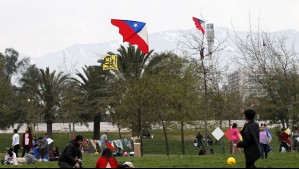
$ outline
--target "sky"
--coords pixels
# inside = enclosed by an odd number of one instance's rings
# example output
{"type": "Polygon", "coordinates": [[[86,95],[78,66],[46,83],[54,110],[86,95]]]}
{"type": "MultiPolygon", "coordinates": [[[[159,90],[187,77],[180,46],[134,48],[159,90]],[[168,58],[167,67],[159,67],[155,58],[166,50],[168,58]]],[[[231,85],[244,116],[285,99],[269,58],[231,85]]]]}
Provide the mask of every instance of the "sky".
{"type": "Polygon", "coordinates": [[[122,37],[118,32],[118,28],[111,24],[111,19],[122,19],[146,22],[148,34],[162,31],[190,29],[195,28],[192,18],[193,16],[204,20],[208,23],[212,23],[216,26],[223,27],[240,31],[248,31],[251,24],[254,30],[259,24],[263,31],[269,32],[290,29],[299,31],[299,0],[0,0],[0,52],[4,52],[6,48],[13,48],[25,56],[34,58],[41,57],[47,54],[61,50],[76,44],[92,44],[111,41],[122,41],[122,37]]]}

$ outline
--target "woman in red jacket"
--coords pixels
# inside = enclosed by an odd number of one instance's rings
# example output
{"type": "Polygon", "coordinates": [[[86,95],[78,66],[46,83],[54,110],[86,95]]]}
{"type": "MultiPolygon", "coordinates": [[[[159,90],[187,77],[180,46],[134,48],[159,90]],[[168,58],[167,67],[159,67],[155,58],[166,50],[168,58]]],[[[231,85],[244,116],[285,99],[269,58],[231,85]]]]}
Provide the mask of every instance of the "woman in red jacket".
{"type": "Polygon", "coordinates": [[[118,168],[118,164],[116,159],[113,156],[112,152],[109,148],[105,148],[102,153],[102,156],[98,159],[96,164],[96,168],[118,168]]]}
{"type": "Polygon", "coordinates": [[[26,129],[26,131],[23,135],[22,142],[22,146],[23,150],[22,153],[22,157],[24,157],[25,153],[29,153],[29,151],[30,151],[32,147],[33,139],[31,132],[31,130],[28,126],[26,129]]]}

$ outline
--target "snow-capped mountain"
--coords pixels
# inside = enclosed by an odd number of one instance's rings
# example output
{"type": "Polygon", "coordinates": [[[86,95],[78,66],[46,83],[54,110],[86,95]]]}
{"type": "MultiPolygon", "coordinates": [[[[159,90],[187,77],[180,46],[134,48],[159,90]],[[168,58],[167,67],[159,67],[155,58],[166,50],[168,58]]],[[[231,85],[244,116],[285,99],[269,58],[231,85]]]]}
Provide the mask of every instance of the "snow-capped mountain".
{"type": "MultiPolygon", "coordinates": [[[[99,59],[102,59],[104,54],[108,52],[116,52],[122,43],[115,41],[102,43],[94,44],[79,44],[71,46],[63,50],[51,53],[39,58],[32,59],[32,62],[36,64],[40,68],[50,67],[53,71],[53,69],[70,73],[75,73],[76,70],[80,70],[85,65],[97,65],[99,59]]],[[[178,47],[179,42],[183,40],[183,36],[187,36],[191,34],[201,33],[194,29],[188,30],[176,30],[154,33],[149,35],[149,46],[150,50],[152,49],[156,52],[172,51],[176,53],[180,53],[180,49],[178,47]]],[[[299,32],[292,30],[286,30],[270,34],[278,35],[282,34],[288,36],[287,45],[290,47],[294,47],[296,51],[299,51],[299,32]]],[[[216,39],[226,39],[234,36],[234,31],[221,27],[215,27],[215,35],[216,39]]],[[[235,50],[233,45],[229,44],[227,39],[225,46],[224,51],[222,55],[228,55],[225,53],[230,53],[235,50]]],[[[247,34],[247,32],[237,32],[237,34],[243,35],[247,34]]]]}

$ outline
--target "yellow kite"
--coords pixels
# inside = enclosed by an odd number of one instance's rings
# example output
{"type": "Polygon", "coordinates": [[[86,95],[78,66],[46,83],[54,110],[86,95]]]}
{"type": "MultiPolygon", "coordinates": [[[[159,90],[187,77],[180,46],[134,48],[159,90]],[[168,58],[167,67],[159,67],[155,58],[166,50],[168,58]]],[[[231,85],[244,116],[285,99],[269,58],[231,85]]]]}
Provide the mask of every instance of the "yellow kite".
{"type": "Polygon", "coordinates": [[[103,70],[118,70],[118,66],[117,57],[118,56],[114,55],[109,56],[105,55],[104,58],[103,70]]]}

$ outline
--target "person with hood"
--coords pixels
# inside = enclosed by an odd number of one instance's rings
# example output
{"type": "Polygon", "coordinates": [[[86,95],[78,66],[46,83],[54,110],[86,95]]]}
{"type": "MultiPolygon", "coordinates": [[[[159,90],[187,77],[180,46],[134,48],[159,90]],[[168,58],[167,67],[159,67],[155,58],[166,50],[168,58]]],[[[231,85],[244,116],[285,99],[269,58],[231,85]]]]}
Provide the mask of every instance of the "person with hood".
{"type": "Polygon", "coordinates": [[[79,136],[76,136],[75,140],[70,141],[66,147],[62,152],[59,158],[58,162],[58,166],[61,168],[82,168],[82,154],[80,148],[80,147],[83,142],[83,138],[81,135],[77,135],[79,136]],[[77,161],[76,159],[77,156],[77,161]]]}
{"type": "Polygon", "coordinates": [[[255,114],[256,114],[254,110],[250,109],[249,109],[244,112],[246,123],[242,130],[241,129],[241,134],[243,138],[243,140],[234,145],[240,148],[244,148],[244,151],[246,163],[246,168],[256,168],[254,163],[261,157],[261,154],[259,140],[259,135],[260,131],[259,124],[254,121],[255,114]]]}

